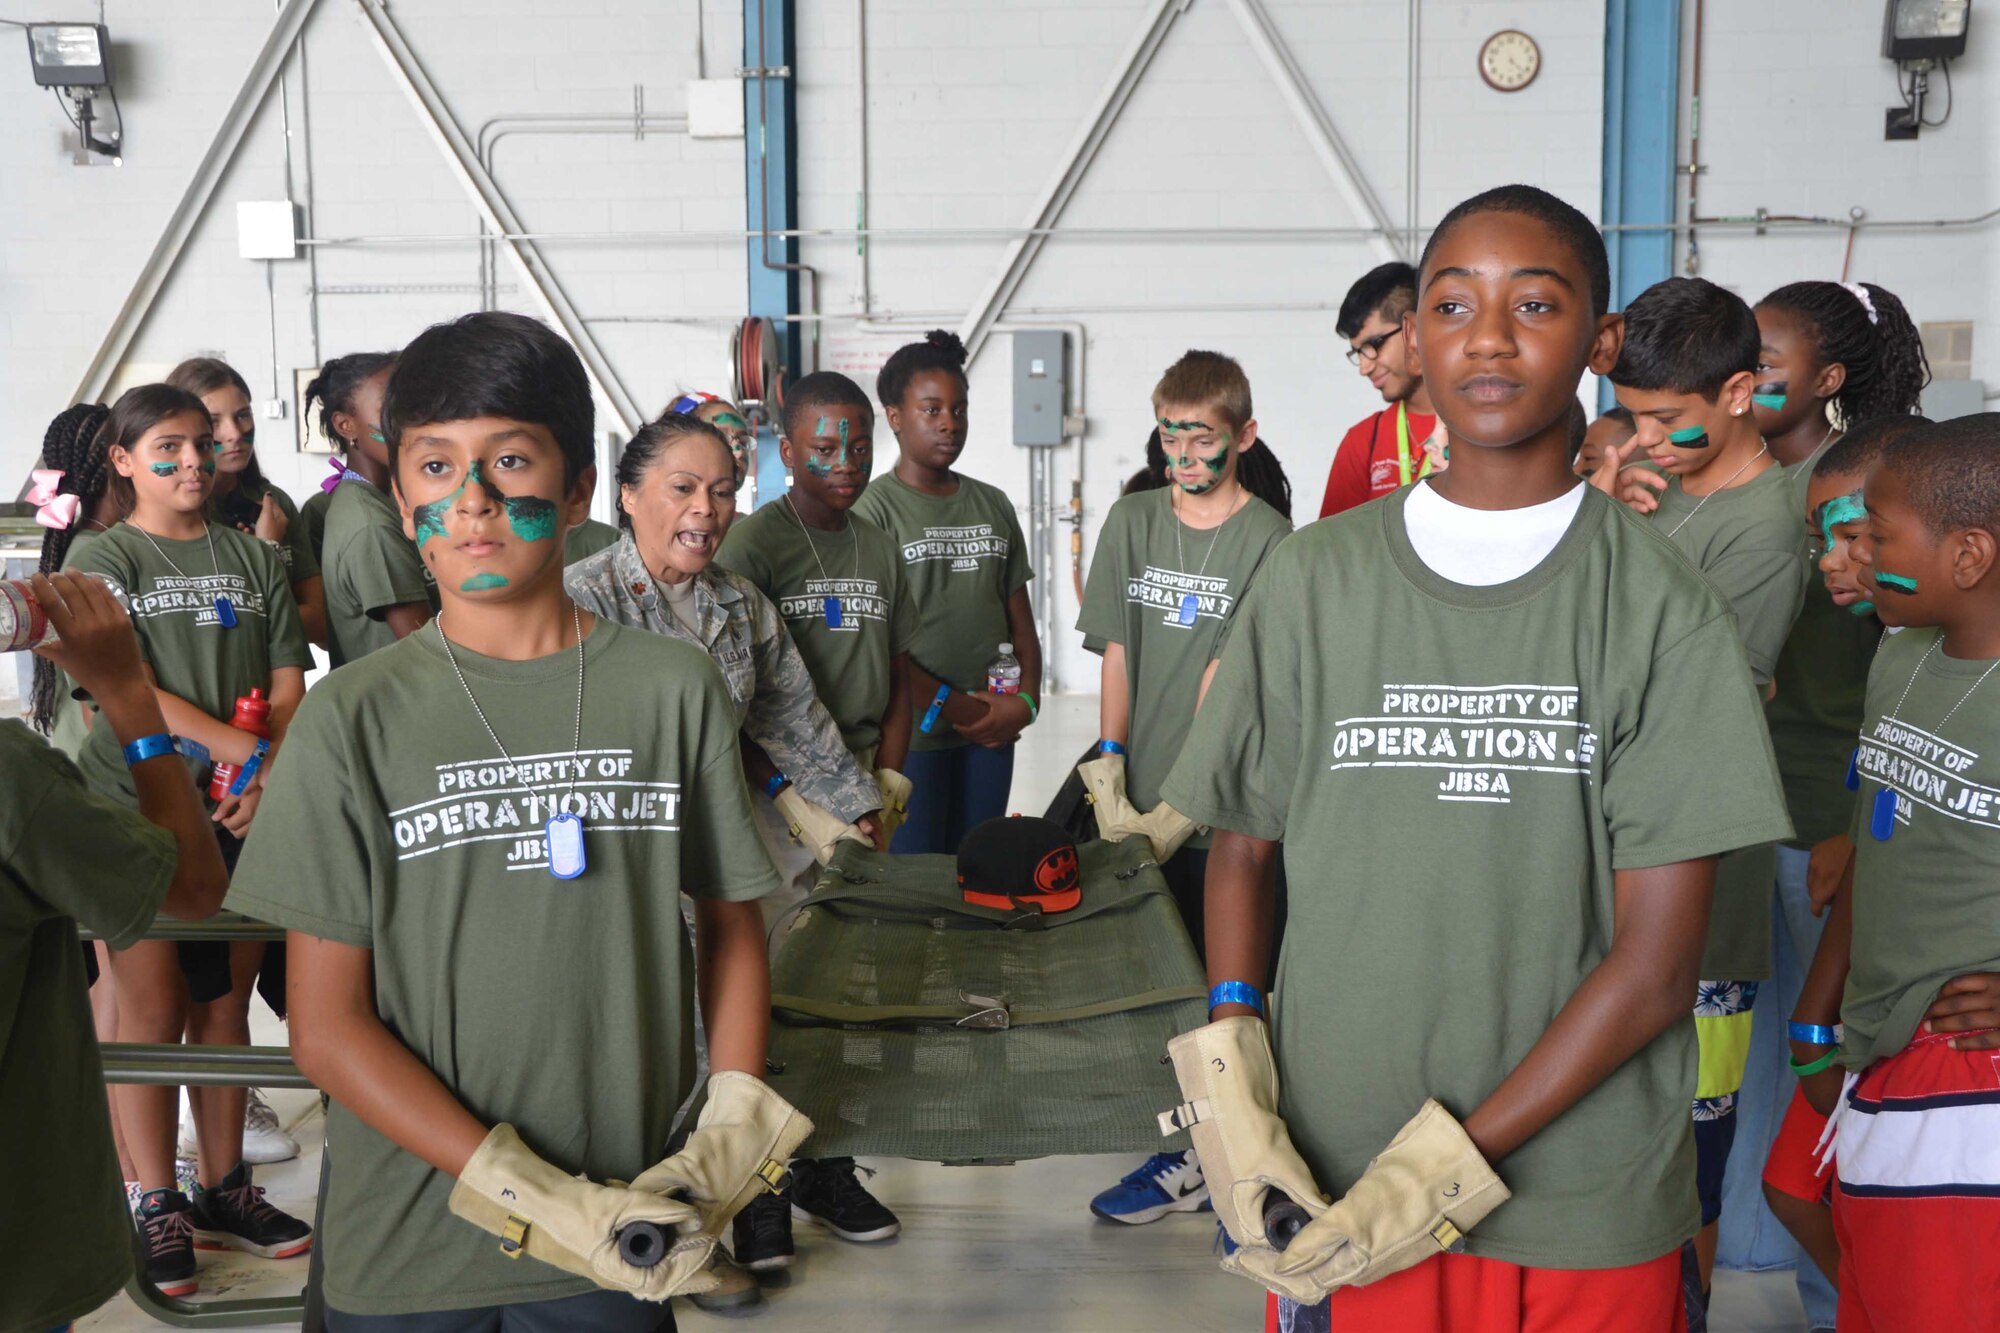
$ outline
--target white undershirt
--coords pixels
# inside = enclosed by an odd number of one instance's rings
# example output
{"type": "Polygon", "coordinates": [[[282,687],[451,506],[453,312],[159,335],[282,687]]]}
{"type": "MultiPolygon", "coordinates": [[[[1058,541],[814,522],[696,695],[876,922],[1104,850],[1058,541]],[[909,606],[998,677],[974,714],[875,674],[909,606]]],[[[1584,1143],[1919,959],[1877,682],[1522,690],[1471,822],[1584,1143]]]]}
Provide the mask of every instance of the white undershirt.
{"type": "Polygon", "coordinates": [[[1417,483],[1404,506],[1405,531],[1417,555],[1432,572],[1449,581],[1468,586],[1494,586],[1528,574],[1551,553],[1568,530],[1583,500],[1587,484],[1580,482],[1562,495],[1538,505],[1506,510],[1487,510],[1464,507],[1443,498],[1430,483],[1417,483]]]}

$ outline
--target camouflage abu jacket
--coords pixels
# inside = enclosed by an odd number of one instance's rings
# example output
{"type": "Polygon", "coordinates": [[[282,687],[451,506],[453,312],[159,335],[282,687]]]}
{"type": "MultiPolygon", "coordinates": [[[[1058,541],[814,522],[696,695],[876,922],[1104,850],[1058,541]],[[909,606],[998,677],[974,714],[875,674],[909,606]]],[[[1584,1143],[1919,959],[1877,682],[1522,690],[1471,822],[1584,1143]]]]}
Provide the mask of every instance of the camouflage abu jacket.
{"type": "Polygon", "coordinates": [[[694,617],[699,629],[691,633],[668,607],[628,532],[615,545],[570,565],[565,572],[566,591],[583,608],[615,622],[681,639],[703,649],[721,669],[743,732],[760,746],[806,799],[850,822],[881,806],[880,791],[845,746],[835,720],[817,698],[807,668],[770,600],[744,578],[714,566],[695,576],[694,617]]]}

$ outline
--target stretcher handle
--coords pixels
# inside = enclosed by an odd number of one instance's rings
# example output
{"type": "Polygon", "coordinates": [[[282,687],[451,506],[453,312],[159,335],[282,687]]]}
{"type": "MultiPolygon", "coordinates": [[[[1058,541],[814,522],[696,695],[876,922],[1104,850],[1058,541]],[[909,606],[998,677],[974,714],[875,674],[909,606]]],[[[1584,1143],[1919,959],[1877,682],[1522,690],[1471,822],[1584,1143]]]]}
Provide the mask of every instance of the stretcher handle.
{"type": "Polygon", "coordinates": [[[1271,1188],[1265,1195],[1262,1212],[1265,1233],[1273,1249],[1282,1253],[1311,1218],[1309,1213],[1281,1190],[1271,1188]]]}
{"type": "Polygon", "coordinates": [[[656,1266],[664,1259],[668,1248],[666,1230],[656,1223],[641,1220],[631,1222],[618,1229],[616,1235],[620,1257],[628,1264],[641,1269],[649,1269],[656,1266]]]}

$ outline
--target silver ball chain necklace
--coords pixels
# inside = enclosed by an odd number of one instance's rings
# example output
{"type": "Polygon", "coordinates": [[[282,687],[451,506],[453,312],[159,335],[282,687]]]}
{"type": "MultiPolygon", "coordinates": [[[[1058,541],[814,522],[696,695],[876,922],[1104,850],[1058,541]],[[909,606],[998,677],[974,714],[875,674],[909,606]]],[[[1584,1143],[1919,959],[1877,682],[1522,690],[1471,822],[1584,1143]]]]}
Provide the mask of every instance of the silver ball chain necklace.
{"type": "MultiPolygon", "coordinates": [[[[545,832],[551,876],[564,880],[576,879],[585,872],[584,823],[582,816],[566,808],[575,794],[578,769],[581,765],[581,720],[583,705],[585,665],[584,645],[581,633],[579,608],[572,602],[572,620],[577,652],[577,689],[572,748],[572,765],[568,788],[561,805],[546,823],[545,832]]],[[[443,631],[441,614],[432,621],[451,668],[480,722],[503,759],[519,776],[520,768],[501,742],[459,667],[450,641],[443,631]]]]}

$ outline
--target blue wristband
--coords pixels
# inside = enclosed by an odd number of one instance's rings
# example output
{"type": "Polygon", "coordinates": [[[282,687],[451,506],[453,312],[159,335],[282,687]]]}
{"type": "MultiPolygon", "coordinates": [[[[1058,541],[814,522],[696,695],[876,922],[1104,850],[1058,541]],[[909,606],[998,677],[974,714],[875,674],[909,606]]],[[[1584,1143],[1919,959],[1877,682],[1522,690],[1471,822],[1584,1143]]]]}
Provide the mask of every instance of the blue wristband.
{"type": "Polygon", "coordinates": [[[790,780],[781,772],[776,772],[764,785],[763,791],[767,797],[773,799],[790,780]]]}
{"type": "Polygon", "coordinates": [[[927,735],[931,733],[941,713],[941,709],[951,692],[951,687],[947,684],[941,684],[934,698],[920,723],[920,731],[927,735]]]}
{"type": "Polygon", "coordinates": [[[250,758],[239,770],[228,790],[230,796],[241,796],[246,790],[260,768],[270,748],[270,743],[267,739],[259,738],[250,758]]]}
{"type": "Polygon", "coordinates": [[[1789,1040],[1808,1044],[1833,1046],[1840,1044],[1842,1033],[1840,1026],[1833,1026],[1792,1021],[1787,1026],[1789,1040]]]}
{"type": "Polygon", "coordinates": [[[1208,1002],[1210,1011],[1224,1004],[1233,1003],[1246,1005],[1252,1008],[1261,1016],[1266,1012],[1262,991],[1246,982],[1230,981],[1215,985],[1210,989],[1208,1002]]]}
{"type": "Polygon", "coordinates": [[[1114,755],[1127,755],[1128,751],[1125,745],[1107,738],[1101,738],[1098,742],[1098,749],[1101,754],[1114,755]]]}
{"type": "Polygon", "coordinates": [[[123,746],[122,751],[125,763],[130,767],[153,758],[176,753],[175,737],[165,733],[156,733],[141,737],[123,746]]]}

